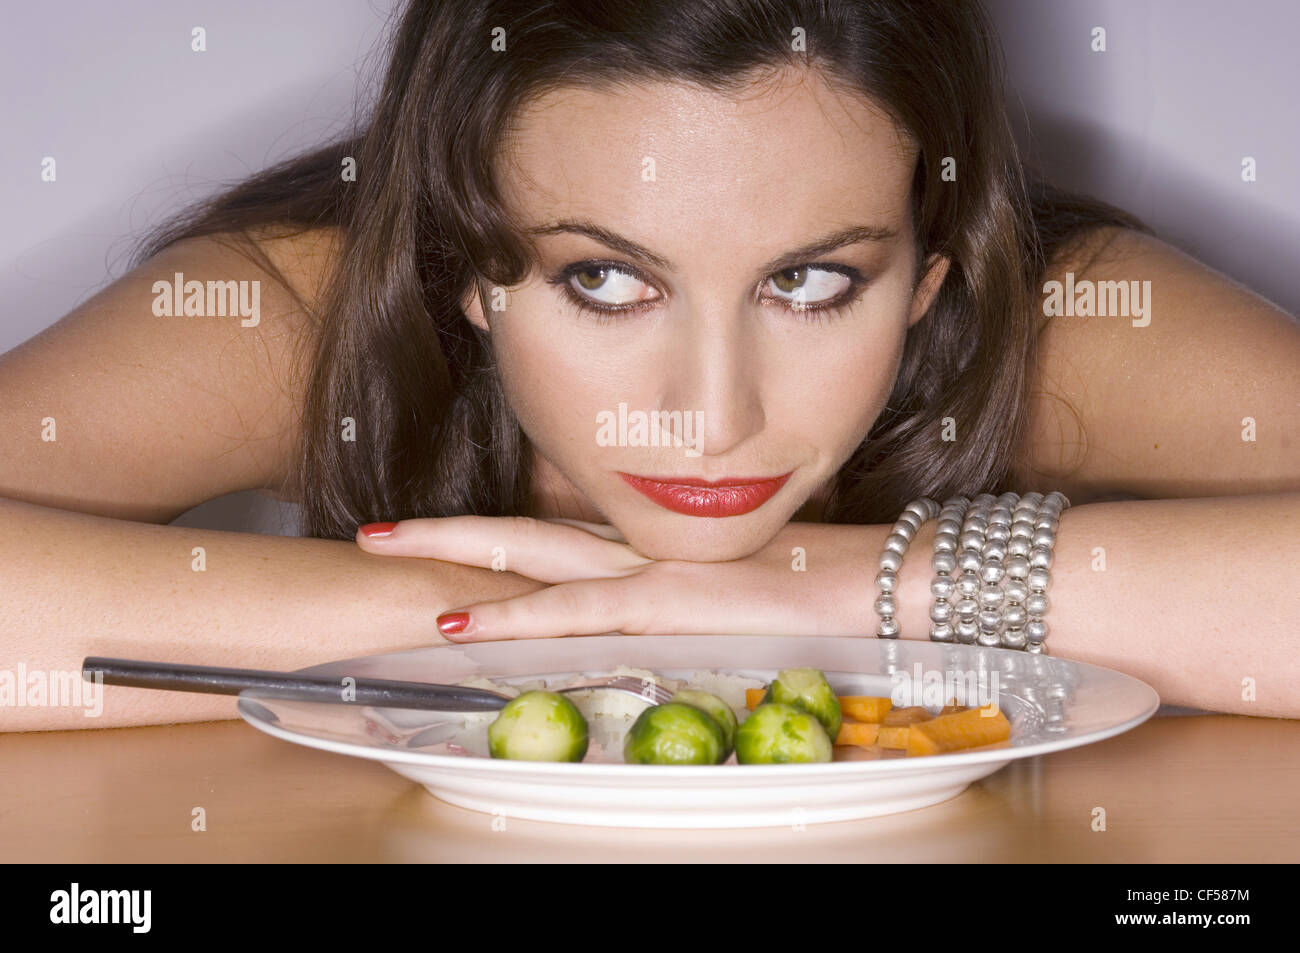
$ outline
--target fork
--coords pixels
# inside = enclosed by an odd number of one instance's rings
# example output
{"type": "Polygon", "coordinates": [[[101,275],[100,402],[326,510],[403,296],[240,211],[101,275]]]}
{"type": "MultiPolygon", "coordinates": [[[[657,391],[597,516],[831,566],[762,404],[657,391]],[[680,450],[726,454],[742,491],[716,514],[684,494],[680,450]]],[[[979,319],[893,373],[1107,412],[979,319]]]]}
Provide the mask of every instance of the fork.
{"type": "MultiPolygon", "coordinates": [[[[131,687],[216,694],[237,695],[245,691],[258,698],[275,698],[395,708],[459,712],[500,710],[512,697],[489,690],[444,684],[208,666],[103,657],[86,657],[83,662],[83,679],[93,682],[98,674],[102,683],[131,687]]],[[[564,693],[609,689],[633,694],[652,704],[664,704],[673,696],[666,689],[635,676],[604,676],[557,690],[564,693]]]]}

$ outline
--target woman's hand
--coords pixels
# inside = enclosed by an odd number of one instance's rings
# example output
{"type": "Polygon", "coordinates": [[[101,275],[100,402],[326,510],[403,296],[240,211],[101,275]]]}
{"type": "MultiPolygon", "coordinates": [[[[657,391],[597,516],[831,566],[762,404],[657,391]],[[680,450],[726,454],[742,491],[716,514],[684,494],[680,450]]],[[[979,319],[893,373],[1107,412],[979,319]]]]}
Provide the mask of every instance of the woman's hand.
{"type": "Polygon", "coordinates": [[[515,573],[553,585],[513,599],[468,605],[438,616],[439,628],[450,641],[487,641],[605,633],[642,634],[723,634],[850,635],[870,632],[854,610],[871,601],[871,574],[858,563],[856,593],[846,598],[830,580],[840,578],[829,542],[846,540],[844,532],[832,538],[830,531],[856,528],[790,522],[767,546],[747,557],[722,563],[648,559],[631,548],[613,526],[575,520],[466,516],[403,520],[387,535],[366,535],[364,526],[356,538],[360,547],[374,554],[429,558],[515,573]],[[813,546],[821,571],[813,571],[813,546]]]}

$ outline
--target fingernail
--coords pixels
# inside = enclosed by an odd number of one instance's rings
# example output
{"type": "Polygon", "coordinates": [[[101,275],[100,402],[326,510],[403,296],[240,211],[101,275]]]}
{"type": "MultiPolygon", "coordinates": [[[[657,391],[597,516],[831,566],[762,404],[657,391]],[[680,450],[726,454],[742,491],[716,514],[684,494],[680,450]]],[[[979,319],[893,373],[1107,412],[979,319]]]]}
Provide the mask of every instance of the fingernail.
{"type": "Polygon", "coordinates": [[[445,635],[449,635],[462,632],[468,625],[470,616],[467,612],[454,612],[443,614],[437,617],[437,624],[440,631],[445,635]]]}
{"type": "Polygon", "coordinates": [[[359,527],[359,532],[368,538],[381,537],[385,537],[391,534],[397,525],[397,522],[377,522],[363,525],[359,527]]]}

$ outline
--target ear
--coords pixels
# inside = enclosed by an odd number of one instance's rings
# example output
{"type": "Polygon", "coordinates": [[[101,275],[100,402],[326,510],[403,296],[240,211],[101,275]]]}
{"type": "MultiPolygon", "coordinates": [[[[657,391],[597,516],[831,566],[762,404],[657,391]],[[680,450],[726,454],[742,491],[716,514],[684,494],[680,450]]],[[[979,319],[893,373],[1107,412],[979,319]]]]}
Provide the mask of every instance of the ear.
{"type": "Polygon", "coordinates": [[[461,301],[462,310],[468,319],[473,325],[486,332],[490,330],[482,305],[482,299],[479,293],[479,285],[476,279],[471,284],[461,301]]]}
{"type": "Polygon", "coordinates": [[[914,292],[908,323],[909,327],[918,322],[928,311],[938,293],[951,263],[949,258],[933,253],[926,261],[926,270],[914,292]]]}

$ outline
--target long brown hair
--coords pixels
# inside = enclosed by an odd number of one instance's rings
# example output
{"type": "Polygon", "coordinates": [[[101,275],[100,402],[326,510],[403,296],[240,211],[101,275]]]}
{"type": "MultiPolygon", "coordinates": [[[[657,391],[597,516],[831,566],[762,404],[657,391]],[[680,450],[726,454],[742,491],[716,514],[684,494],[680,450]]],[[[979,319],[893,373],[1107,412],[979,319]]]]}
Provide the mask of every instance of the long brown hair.
{"type": "Polygon", "coordinates": [[[384,84],[369,119],[338,141],[270,168],[161,226],[139,246],[137,262],[182,238],[218,234],[248,237],[251,229],[341,228],[340,257],[312,315],[318,328],[302,420],[299,482],[306,535],[349,539],[364,522],[425,516],[527,513],[531,480],[529,445],[501,389],[488,337],[465,318],[460,303],[476,282],[510,287],[530,271],[529,244],[506,215],[493,171],[497,147],[520,107],[552,88],[641,80],[685,81],[734,93],[778,67],[812,68],[879,104],[920,146],[911,195],[919,262],[933,252],[951,257],[952,266],[928,315],[908,330],[899,375],[886,407],[838,476],[824,515],[830,522],[891,522],[910,498],[1006,490],[1027,426],[1029,372],[1035,359],[1037,287],[1048,261],[1075,239],[1104,224],[1151,230],[1135,217],[1098,200],[1058,190],[1024,169],[1006,116],[1000,53],[987,14],[975,0],[411,0],[396,29],[384,84]],[[356,162],[356,182],[340,175],[348,159],[356,162]],[[354,421],[354,440],[342,439],[345,418],[354,421]],[[945,423],[956,425],[957,440],[943,440],[945,423]]]}

